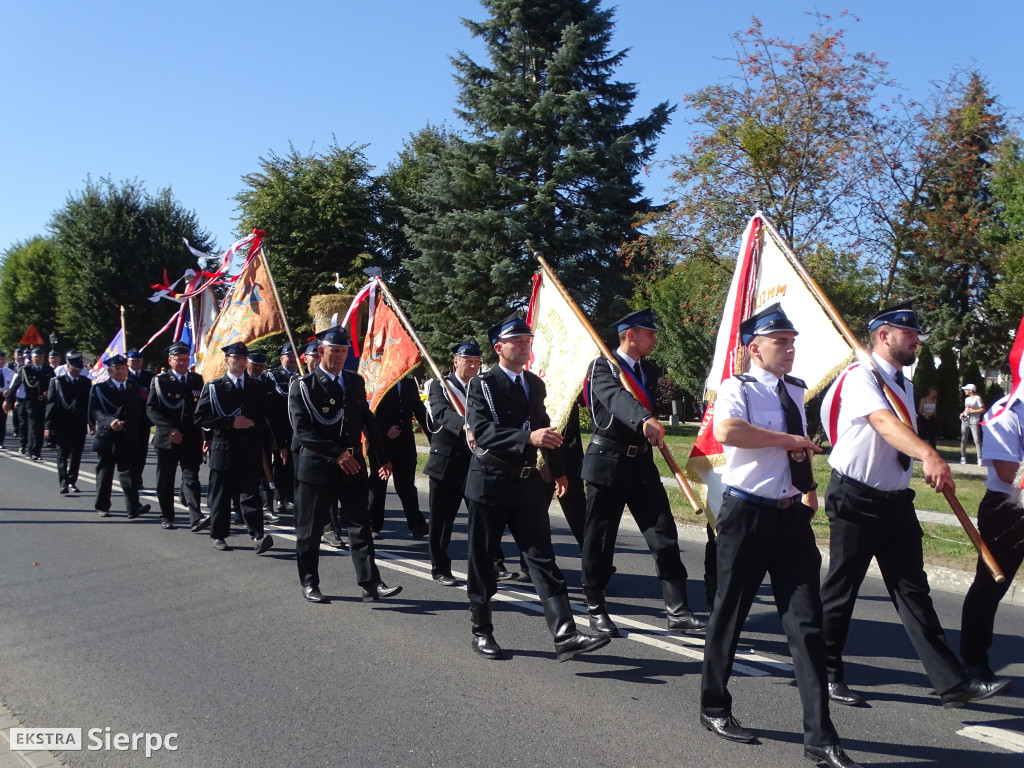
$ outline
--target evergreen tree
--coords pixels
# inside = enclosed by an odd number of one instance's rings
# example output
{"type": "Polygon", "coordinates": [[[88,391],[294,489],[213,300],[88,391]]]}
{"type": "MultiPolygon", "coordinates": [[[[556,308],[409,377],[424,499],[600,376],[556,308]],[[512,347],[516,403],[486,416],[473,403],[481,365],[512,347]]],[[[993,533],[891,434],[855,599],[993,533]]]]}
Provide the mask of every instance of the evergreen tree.
{"type": "Polygon", "coordinates": [[[235,196],[239,209],[239,232],[250,232],[254,227],[265,231],[264,245],[286,315],[293,330],[301,334],[313,329],[309,313],[309,298],[313,294],[333,293],[336,272],[347,291],[354,293],[368,280],[361,270],[374,263],[371,253],[378,226],[375,201],[375,185],[370,173],[372,169],[360,147],[341,148],[333,144],[325,151],[302,155],[291,145],[287,155],[270,154],[259,159],[260,170],[242,177],[246,187],[235,196]]]}
{"type": "MultiPolygon", "coordinates": [[[[10,350],[17,346],[28,327],[33,324],[44,338],[58,329],[56,318],[57,304],[54,265],[56,250],[51,239],[36,237],[26,242],[13,244],[3,255],[0,270],[0,347],[10,355],[10,350]]],[[[61,334],[61,346],[75,341],[61,334]]]]}
{"type": "Polygon", "coordinates": [[[938,437],[949,439],[958,439],[960,435],[960,424],[959,415],[963,409],[964,398],[962,394],[956,353],[951,344],[945,342],[940,349],[940,362],[938,370],[938,437]]]}
{"type": "Polygon", "coordinates": [[[631,292],[619,246],[636,236],[632,226],[635,214],[650,208],[635,177],[650,157],[672,110],[665,102],[635,121],[627,123],[637,94],[635,85],[612,80],[626,53],[610,51],[614,12],[600,8],[598,0],[482,0],[489,17],[481,22],[465,21],[472,34],[483,39],[490,62],[480,65],[463,52],[453,59],[459,91],[457,114],[466,122],[467,134],[435,155],[416,206],[409,211],[409,239],[421,255],[411,263],[413,319],[435,347],[472,331],[479,335],[508,309],[525,307],[535,266],[528,256],[527,241],[543,252],[570,292],[599,328],[627,309],[625,302],[631,292]]]}
{"type": "Polygon", "coordinates": [[[996,111],[984,80],[976,73],[972,74],[960,101],[951,108],[939,127],[938,152],[924,171],[923,192],[913,204],[909,236],[914,258],[907,260],[902,276],[902,293],[917,299],[916,307],[935,340],[948,341],[957,349],[989,364],[1005,353],[1008,327],[1018,322],[992,313],[988,300],[997,278],[999,252],[993,247],[994,203],[988,184],[992,154],[1003,133],[1003,117],[996,111]]]}
{"type": "Polygon", "coordinates": [[[927,342],[921,344],[918,355],[918,362],[914,372],[913,387],[918,404],[930,387],[934,386],[938,389],[939,383],[938,370],[935,364],[932,349],[927,342]]]}
{"type": "Polygon", "coordinates": [[[176,308],[166,301],[153,303],[146,300],[152,293],[151,285],[162,280],[165,272],[173,279],[195,265],[195,258],[184,246],[183,237],[197,248],[208,252],[216,247],[207,231],[201,229],[194,213],[183,208],[166,188],[151,196],[137,179],[116,184],[106,177],[95,183],[87,179],[84,191],[68,197],[64,207],[55,213],[50,224],[57,250],[55,262],[58,332],[63,337],[73,338],[83,351],[101,352],[121,325],[119,306],[124,306],[129,346],[140,346],[163,325],[176,308]]]}

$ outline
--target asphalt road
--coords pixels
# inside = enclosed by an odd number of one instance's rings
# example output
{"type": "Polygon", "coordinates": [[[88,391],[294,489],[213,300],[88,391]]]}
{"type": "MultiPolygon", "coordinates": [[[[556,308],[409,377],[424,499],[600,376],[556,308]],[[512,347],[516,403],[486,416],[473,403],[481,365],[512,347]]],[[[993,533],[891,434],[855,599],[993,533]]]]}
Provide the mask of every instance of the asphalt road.
{"type": "MultiPolygon", "coordinates": [[[[25,726],[111,729],[111,733],[177,733],[176,751],[142,752],[102,750],[58,753],[67,765],[320,766],[785,766],[802,765],[801,717],[785,641],[766,585],[747,623],[732,686],[735,715],[760,737],[757,745],[728,744],[697,724],[701,643],[666,636],[653,564],[635,527],[624,524],[609,598],[611,614],[629,635],[580,660],[557,664],[536,598],[525,580],[503,586],[495,603],[496,638],[509,658],[489,663],[471,652],[466,592],[432,583],[425,542],[411,542],[394,495],[377,558],[386,582],[404,586],[398,598],[375,604],[362,604],[348,557],[324,547],[321,586],[333,602],[323,606],[302,601],[288,526],[271,530],[277,543],[269,554],[256,557],[242,532],[232,536],[235,552],[214,552],[207,536],[160,528],[156,514],[128,522],[115,491],[115,516],[99,520],[92,508],[93,455],[87,450],[81,496],[59,496],[51,452],[37,465],[6,449],[0,456],[0,698],[25,726]]],[[[965,709],[945,710],[938,703],[879,580],[869,579],[856,613],[848,653],[848,682],[871,700],[869,709],[834,708],[833,716],[848,752],[863,764],[1014,768],[1024,765],[1024,608],[1004,606],[998,619],[994,667],[1016,679],[1011,693],[965,709]]],[[[561,517],[552,516],[560,564],[579,608],[579,553],[561,517]]],[[[935,590],[936,606],[953,647],[957,648],[961,595],[935,590]]],[[[701,594],[702,543],[683,542],[693,595],[701,594]]],[[[456,572],[465,571],[465,516],[460,514],[452,547],[456,572]]],[[[506,538],[509,567],[516,563],[514,544],[506,538]]],[[[155,485],[150,465],[145,485],[155,485]]]]}

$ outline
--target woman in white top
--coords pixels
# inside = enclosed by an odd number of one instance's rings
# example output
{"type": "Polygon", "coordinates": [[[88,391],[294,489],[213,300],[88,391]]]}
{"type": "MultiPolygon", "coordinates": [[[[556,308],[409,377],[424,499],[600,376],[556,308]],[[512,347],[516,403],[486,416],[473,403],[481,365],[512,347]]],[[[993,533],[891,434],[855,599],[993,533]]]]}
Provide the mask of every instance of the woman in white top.
{"type": "Polygon", "coordinates": [[[980,467],[982,462],[981,451],[982,445],[980,419],[985,410],[984,402],[977,392],[975,384],[967,383],[962,388],[966,395],[963,411],[960,416],[962,423],[960,449],[961,453],[960,464],[966,464],[966,451],[968,435],[972,436],[977,452],[977,462],[980,467]]]}

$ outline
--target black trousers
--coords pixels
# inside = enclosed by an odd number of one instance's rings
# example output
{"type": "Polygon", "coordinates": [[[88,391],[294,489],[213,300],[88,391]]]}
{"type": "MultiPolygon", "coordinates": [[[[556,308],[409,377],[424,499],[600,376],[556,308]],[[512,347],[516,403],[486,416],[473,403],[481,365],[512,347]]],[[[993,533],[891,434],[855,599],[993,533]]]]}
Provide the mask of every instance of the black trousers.
{"type": "MultiPolygon", "coordinates": [[[[12,409],[11,414],[13,430],[16,437],[22,440],[23,432],[23,421],[24,409],[23,411],[24,402],[24,398],[17,398],[12,409]]],[[[24,447],[24,442],[21,446],[24,447]]]]}
{"type": "MultiPolygon", "coordinates": [[[[567,586],[555,559],[546,504],[519,506],[498,506],[470,500],[468,504],[468,567],[467,590],[471,606],[486,606],[497,589],[493,553],[499,550],[502,536],[506,527],[510,530],[524,558],[532,582],[541,601],[567,592],[567,586]]],[[[480,627],[485,631],[493,631],[493,627],[480,627]]]]}
{"type": "MultiPolygon", "coordinates": [[[[6,440],[7,432],[8,414],[0,408],[0,447],[3,447],[4,441],[6,440]]],[[[12,409],[12,413],[14,413],[14,409],[12,409]]]]}
{"type": "Polygon", "coordinates": [[[584,530],[582,560],[582,581],[585,588],[603,592],[611,576],[617,535],[624,507],[628,507],[646,541],[654,559],[658,578],[662,580],[687,579],[687,572],[681,560],[676,524],[671,514],[667,493],[662,483],[641,484],[628,491],[591,482],[587,484],[587,503],[584,530]]]}
{"type": "Polygon", "coordinates": [[[151,427],[146,427],[142,435],[138,437],[136,444],[133,448],[133,470],[136,474],[137,483],[141,488],[142,482],[142,476],[147,460],[151,434],[151,427]]]}
{"type": "Polygon", "coordinates": [[[464,484],[449,483],[430,476],[429,481],[429,502],[428,543],[431,562],[432,577],[451,576],[451,559],[447,552],[451,539],[455,520],[463,499],[464,484]]]}
{"type": "Polygon", "coordinates": [[[189,511],[190,526],[196,523],[203,517],[200,507],[201,485],[199,478],[199,470],[202,454],[198,451],[184,451],[173,449],[155,448],[156,458],[156,490],[162,518],[171,523],[175,518],[174,502],[177,488],[175,481],[177,467],[181,466],[181,494],[189,511]]]}
{"type": "Polygon", "coordinates": [[[117,470],[119,482],[125,499],[126,510],[130,513],[134,513],[140,506],[138,488],[135,483],[132,460],[127,451],[119,455],[115,455],[108,453],[98,453],[98,462],[96,470],[96,496],[94,506],[97,511],[108,512],[111,506],[111,496],[114,471],[117,470]]]}
{"type": "Polygon", "coordinates": [[[375,561],[375,553],[367,502],[368,494],[368,480],[364,474],[360,479],[324,485],[316,485],[298,481],[295,493],[296,553],[300,583],[304,586],[319,587],[319,557],[320,539],[335,505],[340,505],[340,514],[349,520],[350,552],[358,584],[369,590],[382,581],[375,561]]]}
{"type": "Polygon", "coordinates": [[[579,474],[579,467],[573,472],[567,473],[568,487],[567,493],[558,499],[559,504],[573,535],[582,551],[584,543],[587,502],[587,498],[585,485],[579,474]]]}
{"type": "Polygon", "coordinates": [[[275,487],[275,506],[278,513],[285,511],[285,504],[294,503],[295,481],[292,452],[288,449],[286,461],[282,461],[280,451],[271,451],[272,471],[275,487]]]}
{"type": "MultiPolygon", "coordinates": [[[[409,458],[392,458],[392,479],[396,493],[400,499],[410,531],[426,528],[427,523],[419,507],[418,491],[415,484],[416,464],[416,455],[409,458]]],[[[369,506],[373,532],[378,532],[382,530],[385,517],[385,506],[388,481],[380,478],[377,471],[379,467],[371,464],[369,483],[369,506]]]]}
{"type": "Polygon", "coordinates": [[[989,667],[989,653],[993,640],[995,618],[999,603],[1008,590],[1024,559],[1024,510],[1011,502],[1006,494],[988,490],[980,503],[978,513],[979,532],[1007,579],[1001,584],[997,584],[979,557],[974,580],[965,598],[962,614],[960,653],[964,663],[970,666],[989,667]]]}
{"type": "Polygon", "coordinates": [[[77,484],[81,460],[86,440],[86,428],[84,424],[80,427],[64,428],[57,430],[54,436],[57,452],[58,482],[60,487],[77,484]]]}
{"type": "Polygon", "coordinates": [[[701,711],[714,718],[731,715],[732,698],[727,689],[739,638],[753,601],[765,576],[769,575],[777,610],[787,637],[803,711],[804,744],[821,746],[839,743],[829,712],[819,584],[821,559],[810,524],[813,511],[800,503],[786,509],[761,506],[725,494],[718,518],[718,587],[706,637],[701,689],[701,711]]]}
{"type": "Polygon", "coordinates": [[[27,443],[23,442],[26,446],[28,455],[34,457],[40,457],[42,452],[45,427],[45,404],[34,399],[26,398],[24,412],[27,429],[27,443]]]}
{"type": "Polygon", "coordinates": [[[208,496],[211,513],[210,538],[215,539],[225,539],[230,535],[232,499],[237,496],[240,502],[241,512],[250,537],[256,539],[264,536],[263,511],[260,496],[260,483],[262,476],[262,467],[255,461],[253,465],[234,470],[209,469],[208,496]]]}
{"type": "Polygon", "coordinates": [[[967,672],[948,645],[930,597],[927,576],[923,566],[922,530],[913,505],[914,491],[908,490],[885,494],[866,488],[833,471],[825,496],[825,509],[830,521],[830,565],[821,590],[827,668],[830,681],[846,681],[842,654],[849,631],[856,600],[872,558],[876,559],[890,597],[936,692],[945,693],[967,679],[967,672]]]}

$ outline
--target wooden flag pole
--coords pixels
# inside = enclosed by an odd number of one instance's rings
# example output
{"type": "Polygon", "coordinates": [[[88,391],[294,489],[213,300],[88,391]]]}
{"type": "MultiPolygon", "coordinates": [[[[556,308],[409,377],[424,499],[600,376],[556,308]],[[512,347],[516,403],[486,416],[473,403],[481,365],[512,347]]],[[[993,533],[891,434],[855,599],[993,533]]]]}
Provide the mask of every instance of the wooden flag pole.
{"type": "Polygon", "coordinates": [[[423,358],[427,363],[445,391],[447,397],[458,414],[464,418],[466,416],[457,397],[451,396],[448,384],[441,372],[415,331],[393,295],[383,280],[377,277],[377,283],[382,292],[389,302],[393,311],[413,341],[423,358]]]}
{"type": "MultiPolygon", "coordinates": [[[[835,308],[813,280],[802,263],[764,214],[759,211],[757,213],[765,227],[786,256],[791,265],[803,279],[805,285],[829,316],[839,331],[854,350],[858,359],[875,373],[894,412],[906,426],[912,429],[912,425],[897,405],[898,397],[880,376],[871,355],[861,344],[835,308]]],[[[942,492],[959,522],[995,581],[999,583],[1005,582],[1005,576],[953,490],[948,485],[943,487],[942,492]]]]}
{"type": "Polygon", "coordinates": [[[129,348],[125,326],[125,310],[123,305],[119,305],[120,315],[120,322],[122,334],[122,340],[124,348],[126,353],[129,348]]]}
{"type": "MultiPolygon", "coordinates": [[[[586,330],[603,355],[621,371],[621,367],[614,356],[595,331],[541,254],[535,250],[527,243],[534,257],[538,262],[546,275],[586,330]]],[[[697,515],[703,514],[703,510],[693,491],[672,454],[666,446],[662,444],[660,451],[682,492],[697,515]]],[[[627,376],[620,375],[620,381],[631,395],[638,399],[638,395],[627,376]]]]}
{"type": "Polygon", "coordinates": [[[302,357],[299,353],[292,331],[288,322],[280,296],[266,254],[264,247],[261,242],[258,255],[262,260],[264,268],[269,279],[272,292],[278,307],[289,343],[291,344],[296,357],[297,364],[300,375],[304,375],[307,372],[304,366],[302,357]]]}

